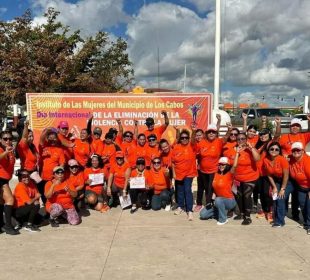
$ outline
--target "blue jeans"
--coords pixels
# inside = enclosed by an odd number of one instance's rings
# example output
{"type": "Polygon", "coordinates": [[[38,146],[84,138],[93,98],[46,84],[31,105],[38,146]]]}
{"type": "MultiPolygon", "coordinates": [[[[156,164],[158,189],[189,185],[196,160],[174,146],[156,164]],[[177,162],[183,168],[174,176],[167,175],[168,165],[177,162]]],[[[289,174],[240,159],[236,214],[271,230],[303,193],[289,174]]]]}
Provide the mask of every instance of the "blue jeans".
{"type": "Polygon", "coordinates": [[[161,209],[162,208],[166,207],[166,205],[170,204],[170,198],[171,198],[169,190],[164,190],[159,194],[154,194],[152,198],[151,204],[152,210],[156,211],[161,209]]]}
{"type": "Polygon", "coordinates": [[[307,229],[310,228],[310,207],[309,192],[307,191],[298,189],[298,198],[299,204],[303,217],[304,221],[304,225],[307,229]]]}
{"type": "Polygon", "coordinates": [[[226,221],[227,219],[227,211],[231,210],[236,206],[236,202],[234,198],[228,199],[229,198],[220,197],[216,197],[215,200],[215,206],[218,210],[218,221],[222,223],[226,221]]]}
{"type": "MultiPolygon", "coordinates": [[[[278,224],[284,226],[285,224],[285,219],[284,221],[287,212],[286,205],[286,200],[288,200],[289,196],[293,191],[294,189],[293,185],[289,180],[288,182],[285,191],[285,197],[283,198],[278,198],[278,199],[273,201],[274,221],[275,224],[278,224]]],[[[280,183],[276,183],[277,189],[279,193],[281,186],[281,184],[280,183]]]]}
{"type": "Polygon", "coordinates": [[[186,212],[192,212],[193,210],[193,201],[192,184],[193,178],[191,177],[186,177],[181,181],[177,180],[176,179],[175,184],[177,191],[178,203],[178,207],[182,208],[183,210],[185,207],[186,212]]]}

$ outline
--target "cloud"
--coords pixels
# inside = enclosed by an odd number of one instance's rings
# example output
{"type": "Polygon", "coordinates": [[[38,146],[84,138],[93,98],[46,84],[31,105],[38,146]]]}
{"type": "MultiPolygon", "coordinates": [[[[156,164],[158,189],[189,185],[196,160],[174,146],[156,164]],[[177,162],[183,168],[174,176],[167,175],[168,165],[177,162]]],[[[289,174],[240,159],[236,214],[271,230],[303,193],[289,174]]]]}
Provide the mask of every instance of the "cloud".
{"type": "Polygon", "coordinates": [[[215,6],[216,0],[188,0],[186,1],[195,5],[199,11],[204,12],[212,10],[216,9],[215,8],[215,6]]]}
{"type": "Polygon", "coordinates": [[[74,3],[70,3],[63,0],[32,0],[32,5],[38,15],[34,20],[35,23],[40,24],[43,22],[42,12],[46,11],[48,7],[52,7],[56,10],[60,12],[58,19],[66,25],[70,26],[73,30],[80,29],[83,35],[92,35],[101,30],[116,26],[120,23],[126,23],[131,19],[123,10],[123,0],[81,0],[74,3]]]}
{"type": "Polygon", "coordinates": [[[0,15],[1,15],[7,12],[7,8],[3,7],[0,7],[0,15]]]}

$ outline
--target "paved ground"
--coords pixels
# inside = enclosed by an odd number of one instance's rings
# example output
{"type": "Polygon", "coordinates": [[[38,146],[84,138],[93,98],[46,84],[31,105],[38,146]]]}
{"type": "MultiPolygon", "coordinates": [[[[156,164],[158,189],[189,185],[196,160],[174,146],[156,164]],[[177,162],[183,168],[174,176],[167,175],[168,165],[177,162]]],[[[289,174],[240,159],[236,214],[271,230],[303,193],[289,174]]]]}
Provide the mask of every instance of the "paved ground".
{"type": "Polygon", "coordinates": [[[170,212],[139,211],[132,215],[127,211],[122,211],[118,208],[104,214],[91,211],[90,217],[84,217],[81,225],[75,226],[63,225],[59,228],[43,227],[41,233],[30,233],[22,230],[19,236],[0,235],[1,260],[0,265],[0,279],[89,279],[188,279],[252,279],[258,277],[262,279],[310,279],[310,238],[303,229],[297,227],[297,223],[287,219],[287,224],[284,228],[276,229],[270,227],[266,221],[253,218],[253,224],[247,227],[241,226],[239,221],[231,221],[223,226],[217,226],[215,221],[200,221],[197,216],[193,222],[188,222],[185,215],[175,216],[170,212]]]}

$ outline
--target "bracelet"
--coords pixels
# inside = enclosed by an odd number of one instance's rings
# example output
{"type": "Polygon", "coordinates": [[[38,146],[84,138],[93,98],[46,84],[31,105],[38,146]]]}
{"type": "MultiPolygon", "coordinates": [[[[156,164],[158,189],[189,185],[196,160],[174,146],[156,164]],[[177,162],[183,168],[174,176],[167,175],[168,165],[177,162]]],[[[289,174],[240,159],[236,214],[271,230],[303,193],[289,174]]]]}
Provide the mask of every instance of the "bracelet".
{"type": "Polygon", "coordinates": [[[279,189],[285,191],[285,188],[284,188],[279,189]]]}

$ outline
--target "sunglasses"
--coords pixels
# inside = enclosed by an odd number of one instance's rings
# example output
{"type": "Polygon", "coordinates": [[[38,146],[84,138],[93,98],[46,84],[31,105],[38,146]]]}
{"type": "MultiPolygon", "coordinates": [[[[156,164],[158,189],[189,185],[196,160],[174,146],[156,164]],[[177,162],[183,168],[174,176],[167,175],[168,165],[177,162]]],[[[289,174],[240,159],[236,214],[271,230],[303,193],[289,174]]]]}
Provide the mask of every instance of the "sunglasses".
{"type": "Polygon", "coordinates": [[[231,133],[230,136],[237,136],[239,134],[237,133],[231,133]]]}
{"type": "Polygon", "coordinates": [[[269,151],[274,151],[279,152],[281,150],[278,148],[270,148],[269,151]]]}
{"type": "Polygon", "coordinates": [[[246,140],[246,137],[241,137],[243,138],[237,138],[237,141],[246,140]]]}
{"type": "Polygon", "coordinates": [[[207,134],[212,134],[210,133],[215,134],[217,133],[217,132],[213,130],[209,130],[208,132],[207,130],[207,134]]]}
{"type": "Polygon", "coordinates": [[[180,137],[181,140],[188,140],[190,138],[186,136],[187,137],[180,137]]]}
{"type": "Polygon", "coordinates": [[[117,157],[116,160],[123,160],[125,158],[121,157],[117,157]]]}
{"type": "Polygon", "coordinates": [[[161,164],[161,162],[159,161],[153,161],[153,164],[161,164]]]}
{"type": "Polygon", "coordinates": [[[129,138],[133,138],[133,136],[131,135],[125,135],[125,137],[129,138]]]}
{"type": "Polygon", "coordinates": [[[64,174],[64,171],[60,170],[55,172],[57,174],[64,174]]]}
{"type": "Polygon", "coordinates": [[[68,167],[71,169],[76,169],[74,168],[78,169],[80,167],[77,165],[72,166],[68,167]]]}
{"type": "Polygon", "coordinates": [[[153,142],[157,140],[155,138],[151,138],[147,140],[150,142],[153,142]]]}
{"type": "Polygon", "coordinates": [[[10,137],[3,137],[2,140],[5,141],[12,141],[12,138],[10,137]]]}
{"type": "Polygon", "coordinates": [[[224,163],[220,163],[217,165],[222,166],[226,166],[226,164],[224,163]]]}
{"type": "Polygon", "coordinates": [[[63,127],[59,129],[65,130],[68,130],[70,128],[66,127],[63,127]]]}
{"type": "Polygon", "coordinates": [[[299,149],[294,149],[293,148],[292,153],[297,152],[301,152],[303,150],[299,149]]]}

